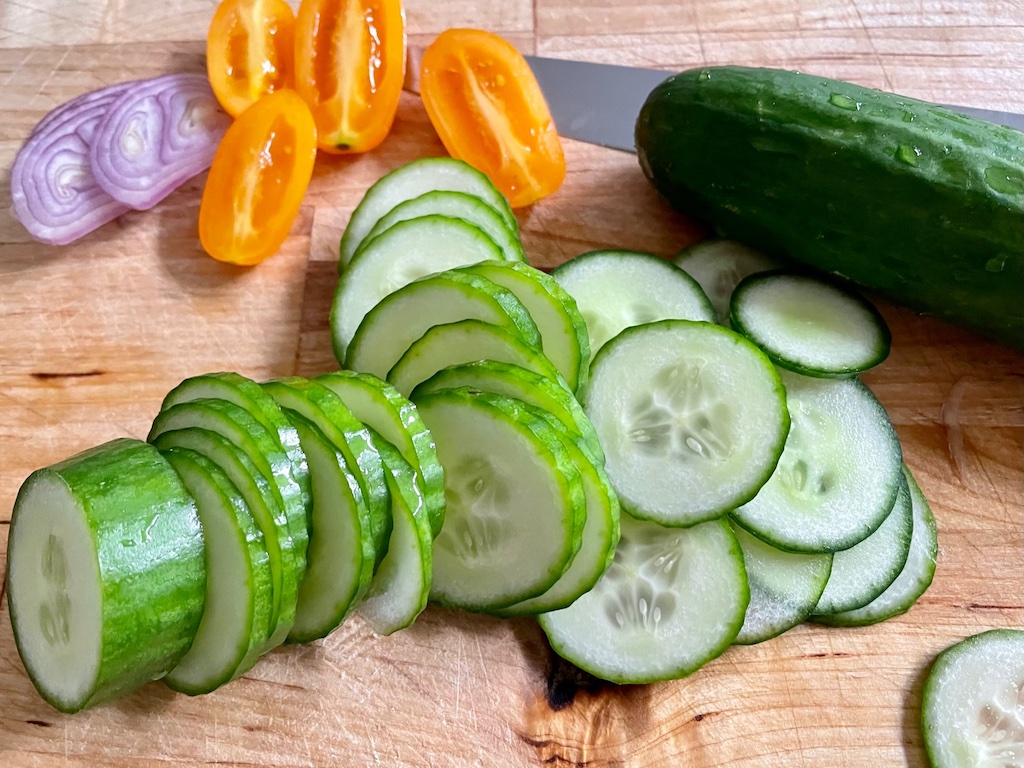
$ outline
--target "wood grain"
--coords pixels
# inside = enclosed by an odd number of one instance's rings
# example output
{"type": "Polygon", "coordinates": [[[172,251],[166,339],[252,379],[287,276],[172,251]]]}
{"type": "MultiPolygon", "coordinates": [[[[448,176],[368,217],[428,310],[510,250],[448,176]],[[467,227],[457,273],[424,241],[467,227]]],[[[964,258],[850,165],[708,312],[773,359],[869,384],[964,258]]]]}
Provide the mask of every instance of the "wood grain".
{"type": "MultiPolygon", "coordinates": [[[[686,680],[647,686],[611,686],[580,675],[553,658],[537,626],[530,620],[505,621],[430,608],[411,629],[380,639],[356,618],[323,642],[271,652],[250,674],[209,696],[191,699],[154,683],[121,700],[72,717],[58,715],[37,697],[17,658],[6,609],[0,619],[0,765],[80,767],[194,765],[307,766],[746,766],[925,766],[918,723],[921,686],[930,660],[946,645],[985,628],[1024,625],[1024,362],[1020,354],[886,303],[879,304],[894,333],[892,357],[865,377],[897,425],[907,461],[932,504],[939,524],[940,556],[935,582],[910,613],[875,627],[847,631],[804,625],[762,645],[731,650],[686,680]]],[[[0,4],[0,81],[5,95],[0,130],[0,568],[14,495],[29,471],[116,436],[144,436],[164,394],[184,376],[228,368],[256,378],[333,369],[327,320],[335,280],[337,240],[361,194],[382,173],[413,158],[443,152],[416,97],[404,96],[395,130],[380,150],[359,158],[320,158],[306,203],[282,252],[256,269],[235,270],[202,255],[195,234],[201,176],[149,213],[130,213],[69,248],[50,248],[33,243],[10,215],[7,173],[19,145],[45,111],[76,94],[115,81],[173,70],[203,71],[203,37],[213,5],[209,0],[113,1],[3,0],[0,4]]],[[[672,68],[726,62],[796,67],[946,102],[1024,111],[1024,7],[1019,0],[657,0],[515,0],[505,3],[407,1],[411,41],[422,44],[448,25],[486,26],[541,54],[672,68]]],[[[566,141],[569,175],[560,193],[518,215],[532,262],[548,268],[593,247],[628,247],[670,256],[704,231],[670,210],[644,182],[632,156],[566,141]]]]}

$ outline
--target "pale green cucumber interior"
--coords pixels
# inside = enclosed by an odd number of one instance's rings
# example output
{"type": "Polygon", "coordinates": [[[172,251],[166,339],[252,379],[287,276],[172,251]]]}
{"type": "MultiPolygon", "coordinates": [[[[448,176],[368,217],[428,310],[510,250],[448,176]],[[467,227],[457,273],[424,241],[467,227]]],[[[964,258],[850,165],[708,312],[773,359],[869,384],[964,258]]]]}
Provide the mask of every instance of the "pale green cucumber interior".
{"type": "Polygon", "coordinates": [[[622,516],[620,539],[612,565],[595,586],[567,608],[542,615],[538,618],[554,650],[562,657],[594,675],[613,682],[640,683],[685,676],[722,652],[734,639],[742,623],[749,598],[742,557],[735,538],[725,521],[714,521],[687,528],[668,528],[622,516]]]}
{"type": "Polygon", "coordinates": [[[674,263],[696,280],[713,305],[719,324],[728,325],[730,310],[730,300],[733,292],[741,280],[751,274],[771,270],[778,265],[762,254],[734,241],[722,239],[710,239],[695,244],[678,255],[674,263]]]}
{"type": "Polygon", "coordinates": [[[63,710],[74,710],[85,704],[92,692],[99,672],[102,648],[102,613],[101,578],[95,545],[85,512],[58,475],[40,473],[24,487],[17,502],[10,531],[8,570],[8,596],[17,647],[30,678],[46,699],[63,710]]]}

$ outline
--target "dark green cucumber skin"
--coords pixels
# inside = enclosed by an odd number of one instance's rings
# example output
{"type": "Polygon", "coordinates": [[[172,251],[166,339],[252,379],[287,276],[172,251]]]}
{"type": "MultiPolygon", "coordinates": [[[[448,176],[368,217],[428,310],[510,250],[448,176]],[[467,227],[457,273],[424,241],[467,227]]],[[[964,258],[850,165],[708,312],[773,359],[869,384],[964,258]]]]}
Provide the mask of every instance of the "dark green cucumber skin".
{"type": "MultiPolygon", "coordinates": [[[[152,445],[124,437],[93,448],[32,474],[25,482],[23,490],[43,475],[56,475],[82,507],[92,533],[101,579],[102,620],[101,659],[91,695],[77,707],[61,707],[36,685],[42,697],[65,713],[87,708],[129,692],[168,673],[189,649],[199,625],[205,603],[206,576],[202,530],[195,505],[174,469],[152,445]]],[[[21,618],[12,602],[10,606],[16,644],[22,654],[17,627],[21,618]]],[[[15,503],[12,519],[12,535],[20,514],[31,514],[15,503]]]]}
{"type": "Polygon", "coordinates": [[[635,124],[639,161],[646,175],[677,210],[707,220],[719,233],[772,255],[782,256],[850,280],[902,305],[936,316],[1020,348],[1024,342],[1024,132],[967,117],[932,104],[839,81],[782,70],[735,67],[711,67],[685,71],[666,80],[650,94],[635,124]]]}

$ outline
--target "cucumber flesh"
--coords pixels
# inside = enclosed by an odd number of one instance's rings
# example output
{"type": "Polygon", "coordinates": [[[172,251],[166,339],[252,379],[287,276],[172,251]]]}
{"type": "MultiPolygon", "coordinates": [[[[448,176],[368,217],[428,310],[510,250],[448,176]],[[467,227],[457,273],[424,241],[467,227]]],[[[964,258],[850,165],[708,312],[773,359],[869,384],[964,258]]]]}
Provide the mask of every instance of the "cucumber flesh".
{"type": "Polygon", "coordinates": [[[976,634],[944,650],[936,659],[927,677],[923,692],[922,720],[924,743],[933,768],[1007,768],[1024,764],[1024,631],[1016,629],[997,629],[976,634]]]}
{"type": "Polygon", "coordinates": [[[621,537],[612,565],[594,587],[567,608],[537,617],[555,653],[591,674],[616,683],[645,683],[684,677],[727,650],[742,625],[749,595],[741,550],[726,520],[716,520],[686,528],[668,528],[622,515],[621,537]]]}
{"type": "Polygon", "coordinates": [[[605,343],[626,328],[665,319],[680,319],[714,322],[716,315],[711,303],[695,280],[672,263],[651,254],[628,251],[594,251],[576,257],[555,269],[551,274],[575,301],[588,329],[590,350],[592,358],[605,343]]]}
{"type": "Polygon", "coordinates": [[[882,406],[863,383],[855,379],[817,379],[783,371],[792,426],[778,468],[754,499],[733,512],[734,519],[755,535],[781,549],[797,552],[832,552],[850,548],[867,537],[880,526],[893,507],[901,482],[901,450],[898,438],[882,406]]]}
{"type": "Polygon", "coordinates": [[[710,238],[694,244],[676,256],[674,263],[697,281],[713,305],[718,324],[729,325],[730,301],[733,292],[740,281],[749,275],[778,268],[777,262],[735,241],[718,238],[710,238]]]}
{"type": "Polygon", "coordinates": [[[12,515],[7,548],[7,581],[9,606],[16,645],[29,676],[41,696],[60,712],[75,712],[126,693],[163,676],[177,664],[192,643],[203,613],[206,581],[202,530],[195,504],[170,464],[151,446],[136,440],[117,439],[31,474],[20,489],[12,515]]]}
{"type": "Polygon", "coordinates": [[[345,269],[373,226],[385,215],[403,202],[435,190],[449,190],[473,195],[483,200],[495,209],[510,231],[518,234],[518,223],[506,199],[489,180],[487,176],[461,160],[441,157],[421,159],[405,165],[385,175],[372,185],[354,211],[343,235],[340,245],[339,270],[345,269]]]}
{"type": "Polygon", "coordinates": [[[833,559],[833,554],[805,554],[785,552],[761,541],[733,523],[732,528],[742,550],[750,591],[750,600],[742,627],[734,642],[746,645],[762,642],[777,636],[806,620],[814,610],[829,577],[833,559]]]}
{"type": "Polygon", "coordinates": [[[889,354],[891,336],[885,321],[871,304],[844,288],[804,274],[780,271],[749,276],[739,284],[731,299],[731,326],[753,341],[779,366],[805,375],[826,377],[854,375],[881,363],[889,354]]]}
{"type": "Polygon", "coordinates": [[[242,497],[218,466],[193,450],[172,448],[163,452],[196,502],[205,544],[206,594],[203,615],[192,645],[176,667],[163,680],[173,690],[191,695],[208,693],[252,668],[263,650],[272,604],[270,567],[265,540],[242,497]]]}
{"type": "Polygon", "coordinates": [[[560,577],[580,546],[580,534],[585,517],[585,500],[580,478],[561,442],[547,424],[525,412],[513,417],[484,398],[456,389],[425,395],[416,403],[434,438],[445,472],[447,507],[445,524],[434,543],[431,600],[470,611],[487,611],[502,608],[544,592],[560,577]]]}
{"type": "Polygon", "coordinates": [[[597,432],[606,455],[606,470],[625,510],[634,516],[667,525],[684,526],[721,516],[754,497],[775,468],[782,451],[789,425],[785,392],[775,367],[754,345],[728,329],[710,323],[681,320],[666,320],[627,329],[604,346],[593,362],[583,405],[597,432]]]}

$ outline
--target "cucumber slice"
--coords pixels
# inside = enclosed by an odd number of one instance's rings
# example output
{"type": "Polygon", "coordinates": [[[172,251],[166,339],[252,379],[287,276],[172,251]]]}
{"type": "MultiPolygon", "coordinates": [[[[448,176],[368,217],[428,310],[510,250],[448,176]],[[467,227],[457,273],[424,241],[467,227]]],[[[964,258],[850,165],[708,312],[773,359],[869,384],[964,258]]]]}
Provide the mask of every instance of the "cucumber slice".
{"type": "Polygon", "coordinates": [[[731,299],[731,321],[733,327],[763,349],[777,365],[804,375],[826,377],[849,376],[880,364],[889,354],[891,337],[886,323],[873,305],[850,291],[807,275],[793,272],[775,271],[746,277],[737,287],[731,299]]]}
{"type": "Polygon", "coordinates": [[[20,489],[13,509],[7,548],[7,578],[9,609],[17,648],[32,683],[44,699],[61,712],[75,712],[118,696],[166,674],[176,665],[192,643],[203,613],[206,580],[201,526],[194,502],[171,465],[151,446],[136,440],[119,439],[86,451],[50,467],[33,472],[20,489]]]}
{"type": "Polygon", "coordinates": [[[294,604],[297,598],[298,586],[305,572],[298,570],[284,515],[271,490],[270,484],[245,452],[218,433],[202,428],[189,428],[162,433],[151,441],[162,452],[175,447],[190,449],[204,456],[217,465],[239,491],[265,539],[271,576],[272,599],[271,612],[265,634],[264,652],[284,642],[294,618],[294,604]]]}
{"type": "Polygon", "coordinates": [[[402,456],[398,449],[376,434],[373,440],[381,455],[390,491],[393,526],[388,551],[357,610],[359,614],[377,634],[386,636],[411,625],[427,605],[432,579],[432,551],[433,533],[426,505],[419,486],[415,469],[402,456]]]}
{"type": "Polygon", "coordinates": [[[272,604],[272,583],[266,541],[240,493],[218,466],[197,452],[181,448],[170,448],[162,453],[177,472],[187,490],[195,499],[205,543],[206,591],[204,612],[192,645],[176,667],[163,680],[173,690],[191,695],[208,693],[251,669],[260,657],[267,637],[272,604]]]}
{"type": "Polygon", "coordinates": [[[936,659],[927,677],[923,692],[922,721],[924,741],[930,764],[936,768],[1007,768],[1024,764],[1024,631],[1016,629],[996,629],[973,635],[944,650],[936,659]]]}
{"type": "Polygon", "coordinates": [[[890,586],[905,566],[909,554],[913,528],[912,504],[908,487],[905,481],[901,483],[893,509],[878,529],[863,541],[849,549],[836,552],[831,575],[814,613],[819,614],[834,614],[863,607],[875,599],[890,586]]]}
{"type": "Polygon", "coordinates": [[[783,371],[792,426],[783,454],[773,475],[753,500],[733,511],[734,519],[753,534],[781,549],[797,552],[825,552],[849,549],[877,529],[893,507],[900,486],[901,446],[885,411],[867,387],[855,379],[816,379],[783,371]]]}
{"type": "Polygon", "coordinates": [[[340,243],[339,270],[345,269],[370,231],[379,220],[398,205],[426,193],[438,190],[456,191],[476,196],[495,209],[511,232],[518,234],[518,224],[507,201],[485,175],[463,161],[452,158],[442,157],[421,159],[404,165],[382,177],[371,186],[353,212],[340,243]]]}
{"type": "Polygon", "coordinates": [[[605,458],[595,430],[579,403],[566,387],[547,377],[517,365],[490,360],[482,360],[475,362],[451,366],[441,370],[429,379],[416,386],[411,396],[414,401],[426,393],[448,388],[470,387],[514,398],[536,407],[556,417],[568,429],[583,437],[588,455],[603,467],[605,458]]]}
{"type": "Polygon", "coordinates": [[[386,296],[365,315],[347,349],[344,367],[383,378],[411,345],[433,326],[468,319],[475,319],[501,326],[518,335],[531,346],[541,349],[541,335],[529,311],[514,293],[483,276],[447,271],[426,277],[411,283],[386,296]]]}
{"type": "Polygon", "coordinates": [[[340,371],[319,376],[315,381],[337,394],[357,419],[398,449],[402,457],[413,467],[430,523],[433,537],[439,533],[444,519],[445,504],[444,489],[444,471],[438,459],[432,436],[419,414],[415,405],[390,384],[374,376],[350,371],[340,371]]]}
{"type": "Polygon", "coordinates": [[[743,622],[749,595],[742,554],[729,525],[722,519],[684,529],[664,527],[622,515],[620,541],[610,568],[592,589],[567,608],[537,617],[555,653],[591,674],[616,683],[646,683],[685,677],[725,651],[735,638],[743,622]]]}
{"type": "Polygon", "coordinates": [[[488,261],[461,268],[459,272],[477,274],[513,292],[520,300],[536,323],[542,340],[541,349],[565,380],[570,390],[580,392],[588,379],[590,354],[587,326],[574,300],[553,277],[524,263],[488,261]]]}
{"type": "Polygon", "coordinates": [[[665,319],[680,319],[715,322],[715,310],[695,280],[672,263],[651,254],[628,251],[593,251],[574,258],[554,270],[551,275],[575,300],[588,328],[591,357],[595,355],[605,343],[626,328],[665,319]]]}
{"type": "Polygon", "coordinates": [[[603,347],[591,366],[591,380],[584,394],[584,408],[593,423],[606,454],[606,468],[624,509],[636,517],[672,526],[687,526],[719,516],[753,498],[773,471],[781,455],[789,426],[785,392],[777,371],[759,349],[738,334],[715,324],[682,320],[665,320],[626,329],[603,347]]]}
{"type": "Polygon", "coordinates": [[[732,528],[743,553],[750,591],[750,600],[742,627],[734,642],[746,645],[758,643],[772,638],[805,621],[815,608],[828,580],[833,560],[833,554],[802,554],[785,552],[764,543],[733,523],[732,528]]]}
{"type": "Polygon", "coordinates": [[[364,239],[368,241],[400,221],[434,214],[461,219],[479,228],[497,244],[506,260],[512,262],[524,262],[525,257],[519,238],[518,226],[510,227],[494,207],[475,195],[446,190],[435,190],[398,204],[376,223],[364,239]]]}
{"type": "Polygon", "coordinates": [[[893,583],[877,598],[865,606],[851,611],[825,616],[814,617],[816,622],[836,626],[864,626],[876,623],[906,612],[925,592],[933,579],[938,552],[937,535],[935,521],[929,506],[908,468],[904,466],[903,471],[910,492],[913,516],[913,530],[908,558],[904,567],[893,583]]]}
{"type": "Polygon", "coordinates": [[[491,259],[500,259],[502,255],[497,245],[479,229],[461,220],[434,215],[400,222],[361,247],[339,278],[330,316],[333,350],[340,364],[345,359],[349,344],[366,314],[389,294],[421,277],[456,267],[491,259]]]}
{"type": "Polygon", "coordinates": [[[718,324],[729,325],[730,301],[733,292],[742,279],[754,273],[776,269],[778,265],[766,256],[735,241],[717,238],[711,238],[699,242],[682,251],[673,262],[697,281],[713,305],[718,324]]]}
{"type": "Polygon", "coordinates": [[[320,383],[300,377],[288,377],[267,382],[262,385],[281,407],[298,414],[314,424],[343,456],[347,467],[357,482],[368,511],[370,528],[378,566],[386,552],[391,530],[390,500],[382,463],[368,430],[351,412],[339,397],[320,383]]]}
{"type": "Polygon", "coordinates": [[[474,611],[496,610],[545,592],[560,577],[579,548],[586,508],[580,475],[553,429],[521,408],[515,417],[508,415],[511,407],[499,408],[488,398],[456,389],[424,395],[416,405],[435,438],[438,455],[445,470],[447,505],[445,524],[434,543],[431,599],[442,604],[474,611]]]}
{"type": "Polygon", "coordinates": [[[292,410],[284,410],[294,424],[309,462],[313,493],[312,520],[307,574],[300,586],[295,621],[288,636],[290,643],[309,642],[326,636],[341,624],[369,587],[377,560],[377,543],[372,517],[355,474],[346,457],[315,423],[292,410]]]}
{"type": "Polygon", "coordinates": [[[434,326],[413,343],[389,372],[386,379],[407,397],[417,385],[449,366],[489,359],[521,366],[554,380],[560,380],[560,376],[545,356],[518,336],[499,326],[476,320],[464,320],[459,322],[434,326]]]}

